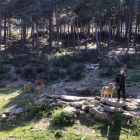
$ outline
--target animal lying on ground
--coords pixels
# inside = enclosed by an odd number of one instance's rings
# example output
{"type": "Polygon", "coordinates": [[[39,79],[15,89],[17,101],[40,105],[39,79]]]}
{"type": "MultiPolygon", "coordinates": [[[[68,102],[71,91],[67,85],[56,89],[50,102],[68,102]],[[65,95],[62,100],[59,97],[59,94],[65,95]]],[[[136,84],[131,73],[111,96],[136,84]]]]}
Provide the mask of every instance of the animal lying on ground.
{"type": "Polygon", "coordinates": [[[56,93],[57,91],[57,85],[52,85],[51,90],[52,90],[52,94],[56,93]]]}
{"type": "Polygon", "coordinates": [[[40,80],[36,80],[35,83],[36,85],[41,84],[39,85],[44,84],[45,84],[45,81],[42,79],[38,79],[40,80]]]}
{"type": "Polygon", "coordinates": [[[38,85],[36,88],[36,89],[38,92],[39,93],[44,90],[44,84],[40,84],[42,85],[38,85]]]}
{"type": "Polygon", "coordinates": [[[101,92],[101,99],[104,94],[104,99],[107,94],[107,98],[108,100],[108,96],[111,95],[111,101],[112,99],[113,94],[115,87],[115,83],[109,83],[109,86],[105,86],[101,89],[100,94],[101,92]]]}
{"type": "Polygon", "coordinates": [[[29,91],[27,92],[33,93],[33,89],[31,85],[31,83],[28,83],[24,85],[24,92],[29,91]]]}

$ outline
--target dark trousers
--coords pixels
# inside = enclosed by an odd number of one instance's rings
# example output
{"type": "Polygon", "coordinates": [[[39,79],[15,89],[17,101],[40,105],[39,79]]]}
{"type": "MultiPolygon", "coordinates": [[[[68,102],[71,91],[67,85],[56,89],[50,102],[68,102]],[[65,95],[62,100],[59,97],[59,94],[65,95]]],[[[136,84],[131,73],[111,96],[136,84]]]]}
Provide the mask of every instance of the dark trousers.
{"type": "Polygon", "coordinates": [[[122,90],[122,94],[125,101],[126,100],[125,91],[125,85],[121,85],[119,89],[117,89],[118,99],[120,99],[120,94],[122,90]]]}

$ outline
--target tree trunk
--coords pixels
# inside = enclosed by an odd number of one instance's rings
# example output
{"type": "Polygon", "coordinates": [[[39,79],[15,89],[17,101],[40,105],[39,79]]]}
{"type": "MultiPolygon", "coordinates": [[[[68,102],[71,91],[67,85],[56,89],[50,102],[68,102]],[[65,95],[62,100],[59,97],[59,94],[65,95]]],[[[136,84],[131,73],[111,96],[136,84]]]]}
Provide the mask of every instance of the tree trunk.
{"type": "Polygon", "coordinates": [[[87,46],[88,34],[88,24],[86,24],[85,34],[86,38],[85,49],[86,50],[87,50],[87,46]]]}
{"type": "Polygon", "coordinates": [[[8,18],[8,22],[9,34],[9,39],[11,36],[11,22],[10,18],[8,18]]]}
{"type": "Polygon", "coordinates": [[[101,35],[102,29],[101,20],[100,22],[100,29],[99,40],[99,44],[101,44],[101,35]]]}
{"type": "Polygon", "coordinates": [[[105,42],[106,44],[106,40],[107,36],[106,38],[107,34],[107,23],[105,26],[105,42]]]}
{"type": "Polygon", "coordinates": [[[5,51],[7,47],[6,46],[6,28],[7,30],[6,25],[6,10],[5,10],[4,23],[4,39],[5,49],[5,51]]]}
{"type": "Polygon", "coordinates": [[[74,23],[73,26],[73,47],[75,50],[75,20],[72,22],[74,23]]]}
{"type": "Polygon", "coordinates": [[[35,47],[34,46],[34,24],[32,27],[32,49],[33,51],[35,47]]]}
{"type": "Polygon", "coordinates": [[[130,37],[130,32],[131,28],[130,30],[131,26],[131,13],[129,11],[129,20],[128,33],[128,37],[127,50],[127,54],[129,50],[130,37]]]}
{"type": "Polygon", "coordinates": [[[68,25],[68,49],[69,47],[69,23],[68,25]]]}
{"type": "Polygon", "coordinates": [[[119,1],[118,14],[118,31],[117,29],[118,42],[121,43],[119,42],[120,38],[120,0],[119,1]]]}
{"type": "Polygon", "coordinates": [[[96,39],[97,50],[99,55],[101,55],[101,52],[99,44],[98,37],[97,27],[97,23],[95,23],[95,27],[96,39]]]}
{"type": "Polygon", "coordinates": [[[115,28],[116,30],[115,25],[115,18],[114,21],[114,28],[113,41],[113,45],[115,48],[115,28]]]}
{"type": "Polygon", "coordinates": [[[26,26],[24,20],[23,22],[23,38],[22,36],[23,42],[23,51],[25,51],[25,46],[26,34],[26,26]]]}
{"type": "Polygon", "coordinates": [[[59,33],[60,31],[59,36],[60,41],[62,38],[62,26],[60,22],[59,26],[60,30],[59,29],[59,33]]]}
{"type": "Polygon", "coordinates": [[[50,9],[49,17],[50,15],[49,22],[49,49],[51,52],[52,48],[52,3],[50,3],[51,11],[50,9]]]}
{"type": "Polygon", "coordinates": [[[79,32],[79,23],[77,19],[77,37],[78,41],[77,39],[78,43],[78,52],[80,49],[80,45],[79,32]]]}
{"type": "Polygon", "coordinates": [[[92,22],[92,34],[94,31],[94,24],[92,22]]]}
{"type": "Polygon", "coordinates": [[[108,47],[110,51],[110,47],[111,37],[111,17],[109,20],[109,34],[108,43],[108,47]]]}
{"type": "Polygon", "coordinates": [[[59,23],[58,22],[57,9],[55,4],[55,14],[56,26],[57,38],[57,51],[60,52],[59,41],[59,23]]]}
{"type": "Polygon", "coordinates": [[[36,25],[36,43],[37,55],[39,55],[39,43],[38,30],[38,22],[36,25]]]}
{"type": "Polygon", "coordinates": [[[136,19],[136,25],[135,29],[134,42],[134,48],[136,45],[136,41],[137,31],[138,19],[137,17],[136,19]]]}

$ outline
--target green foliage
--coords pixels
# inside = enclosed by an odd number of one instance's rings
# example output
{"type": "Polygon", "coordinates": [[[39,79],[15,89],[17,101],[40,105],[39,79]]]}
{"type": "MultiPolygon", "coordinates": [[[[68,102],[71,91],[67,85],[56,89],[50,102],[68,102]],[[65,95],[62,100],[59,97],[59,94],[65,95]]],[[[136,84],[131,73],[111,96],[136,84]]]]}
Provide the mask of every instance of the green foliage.
{"type": "Polygon", "coordinates": [[[36,72],[38,73],[45,72],[45,66],[44,65],[40,65],[40,66],[36,68],[36,72]]]}
{"type": "Polygon", "coordinates": [[[140,82],[140,71],[139,70],[137,71],[133,71],[130,75],[130,79],[128,80],[138,83],[136,82],[140,82]]]}
{"type": "Polygon", "coordinates": [[[63,78],[65,78],[65,73],[64,72],[60,72],[60,69],[59,68],[55,68],[51,70],[50,69],[49,74],[50,80],[57,80],[63,78]]]}
{"type": "Polygon", "coordinates": [[[9,67],[8,69],[7,67],[0,63],[0,74],[4,74],[8,72],[9,71],[9,67]]]}
{"type": "Polygon", "coordinates": [[[140,66],[140,63],[139,59],[140,61],[140,56],[136,54],[126,54],[128,55],[124,55],[120,56],[120,60],[124,63],[125,63],[128,68],[134,68],[138,66],[140,66]]]}
{"type": "MultiPolygon", "coordinates": [[[[84,67],[85,69],[84,65],[78,65],[73,68],[73,73],[71,70],[71,75],[70,76],[71,80],[77,80],[75,81],[80,80],[85,76],[84,73],[84,67]]],[[[70,72],[70,71],[69,70],[69,72],[70,72]]]]}
{"type": "Polygon", "coordinates": [[[63,137],[63,134],[61,130],[56,130],[55,134],[55,138],[59,138],[58,139],[63,137]]]}
{"type": "Polygon", "coordinates": [[[114,113],[112,116],[113,119],[116,126],[119,125],[121,125],[122,121],[122,117],[121,113],[114,113]]]}
{"type": "Polygon", "coordinates": [[[21,68],[15,68],[15,72],[16,74],[20,74],[21,72],[21,68]]]}
{"type": "Polygon", "coordinates": [[[33,66],[29,65],[28,65],[24,67],[22,71],[22,76],[25,78],[33,78],[34,76],[33,66]]]}
{"type": "Polygon", "coordinates": [[[75,117],[68,111],[67,112],[64,108],[60,109],[62,108],[58,108],[58,109],[53,111],[52,114],[50,121],[55,125],[71,125],[75,120],[74,121],[75,117]]]}
{"type": "Polygon", "coordinates": [[[0,88],[4,88],[6,85],[2,82],[0,82],[0,88]]]}
{"type": "Polygon", "coordinates": [[[140,134],[140,119],[138,118],[133,118],[131,121],[131,126],[133,129],[133,133],[132,131],[133,136],[139,136],[140,134]]]}

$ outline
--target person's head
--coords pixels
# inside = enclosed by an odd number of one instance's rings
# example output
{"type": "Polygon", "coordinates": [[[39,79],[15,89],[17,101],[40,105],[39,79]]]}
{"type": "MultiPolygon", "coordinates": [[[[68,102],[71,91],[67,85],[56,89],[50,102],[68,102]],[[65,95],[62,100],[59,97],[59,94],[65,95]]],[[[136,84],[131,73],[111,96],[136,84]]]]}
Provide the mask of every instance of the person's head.
{"type": "Polygon", "coordinates": [[[121,75],[124,74],[124,70],[125,69],[121,68],[120,73],[121,75]]]}

